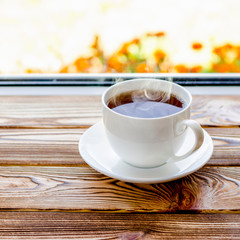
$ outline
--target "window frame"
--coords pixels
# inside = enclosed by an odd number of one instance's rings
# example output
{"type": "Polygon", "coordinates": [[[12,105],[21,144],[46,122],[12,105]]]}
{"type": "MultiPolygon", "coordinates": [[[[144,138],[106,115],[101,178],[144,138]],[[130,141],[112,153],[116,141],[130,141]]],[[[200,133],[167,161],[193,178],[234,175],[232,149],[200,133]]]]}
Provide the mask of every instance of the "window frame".
{"type": "Polygon", "coordinates": [[[136,78],[152,78],[170,80],[170,79],[179,84],[185,86],[240,86],[240,73],[88,73],[81,73],[77,74],[18,74],[0,75],[0,87],[3,86],[95,86],[109,86],[115,83],[116,81],[125,80],[136,78]]]}

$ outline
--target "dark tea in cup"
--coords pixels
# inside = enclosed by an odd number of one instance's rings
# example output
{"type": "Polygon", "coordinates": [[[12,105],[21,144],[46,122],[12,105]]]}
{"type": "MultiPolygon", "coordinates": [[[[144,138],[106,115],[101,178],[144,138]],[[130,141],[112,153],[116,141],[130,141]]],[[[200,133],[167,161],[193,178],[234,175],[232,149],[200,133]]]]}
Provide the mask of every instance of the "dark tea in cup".
{"type": "Polygon", "coordinates": [[[107,105],[109,108],[116,112],[127,116],[141,118],[156,118],[163,117],[174,114],[180,111],[184,108],[184,102],[174,95],[161,91],[154,90],[150,89],[138,90],[124,92],[117,95],[110,99],[107,105]]]}

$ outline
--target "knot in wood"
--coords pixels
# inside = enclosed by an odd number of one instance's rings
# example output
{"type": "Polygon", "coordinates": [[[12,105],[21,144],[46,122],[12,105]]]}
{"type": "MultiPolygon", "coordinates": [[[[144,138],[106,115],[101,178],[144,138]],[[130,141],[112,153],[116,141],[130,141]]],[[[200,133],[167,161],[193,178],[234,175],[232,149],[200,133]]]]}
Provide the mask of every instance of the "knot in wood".
{"type": "Polygon", "coordinates": [[[187,188],[184,186],[183,185],[180,189],[180,190],[176,196],[178,198],[176,199],[178,204],[178,210],[188,210],[192,209],[193,206],[195,202],[195,199],[194,192],[191,191],[191,189],[187,188]]]}

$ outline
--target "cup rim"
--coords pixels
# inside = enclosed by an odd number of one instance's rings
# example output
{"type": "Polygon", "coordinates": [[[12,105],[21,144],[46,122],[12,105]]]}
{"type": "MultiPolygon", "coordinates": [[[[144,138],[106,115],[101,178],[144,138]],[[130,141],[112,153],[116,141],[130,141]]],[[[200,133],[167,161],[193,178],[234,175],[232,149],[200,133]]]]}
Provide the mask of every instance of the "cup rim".
{"type": "Polygon", "coordinates": [[[188,90],[180,85],[173,82],[168,81],[163,79],[145,78],[138,78],[134,79],[125,80],[122,82],[116,83],[108,88],[109,89],[106,89],[102,96],[102,103],[104,107],[112,113],[118,116],[124,117],[129,119],[142,120],[147,121],[154,120],[165,119],[173,117],[182,113],[188,109],[191,105],[192,101],[192,96],[188,90]],[[161,117],[145,118],[138,117],[134,117],[122,114],[114,111],[110,108],[107,105],[105,101],[105,97],[108,92],[112,89],[118,85],[126,84],[126,82],[140,81],[144,81],[142,80],[151,80],[164,82],[168,82],[171,84],[181,88],[188,96],[189,97],[189,101],[184,108],[180,111],[176,113],[161,117]]]}

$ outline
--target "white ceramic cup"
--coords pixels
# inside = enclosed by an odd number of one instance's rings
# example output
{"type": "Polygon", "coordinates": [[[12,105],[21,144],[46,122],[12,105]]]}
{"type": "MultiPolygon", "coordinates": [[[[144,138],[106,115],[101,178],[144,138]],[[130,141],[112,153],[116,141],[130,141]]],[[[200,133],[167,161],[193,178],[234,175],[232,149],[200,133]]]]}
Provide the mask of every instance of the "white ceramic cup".
{"type": "Polygon", "coordinates": [[[203,131],[199,124],[195,121],[190,119],[190,109],[192,102],[191,94],[184,88],[179,85],[168,81],[152,79],[136,79],[132,80],[128,80],[111,86],[102,96],[103,116],[103,120],[107,137],[112,148],[121,159],[129,164],[137,167],[148,168],[156,167],[170,161],[178,161],[183,159],[194,153],[203,143],[204,135],[203,131]],[[117,113],[107,106],[108,103],[111,98],[121,93],[144,88],[158,90],[166,92],[170,90],[173,95],[184,102],[184,106],[182,110],[174,114],[163,117],[151,118],[141,118],[133,117],[117,113]],[[182,147],[184,140],[187,136],[186,131],[187,128],[191,128],[195,136],[195,143],[181,156],[177,155],[178,150],[182,147]]]}

